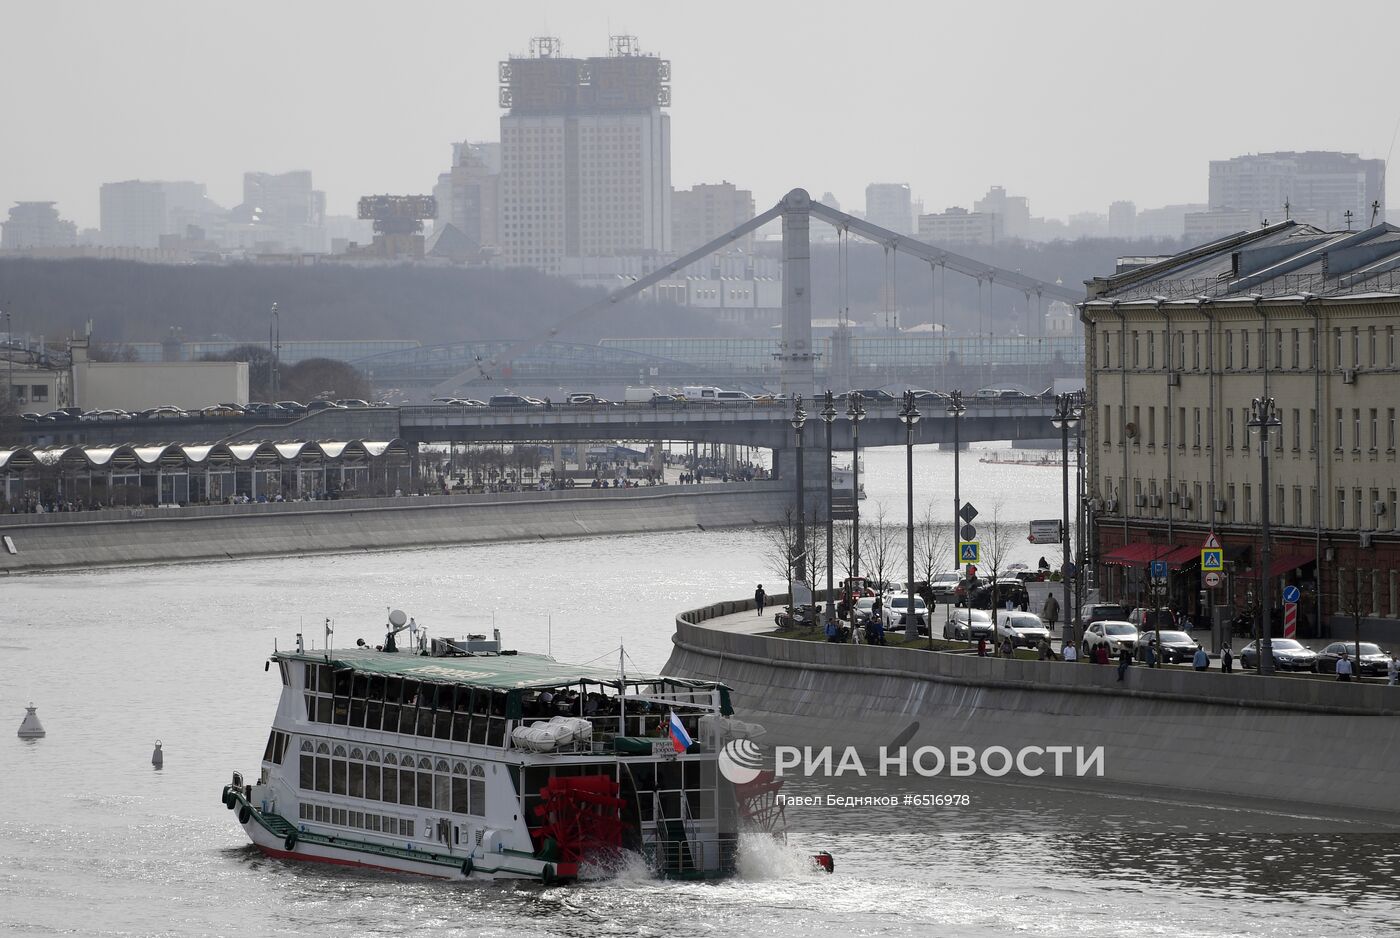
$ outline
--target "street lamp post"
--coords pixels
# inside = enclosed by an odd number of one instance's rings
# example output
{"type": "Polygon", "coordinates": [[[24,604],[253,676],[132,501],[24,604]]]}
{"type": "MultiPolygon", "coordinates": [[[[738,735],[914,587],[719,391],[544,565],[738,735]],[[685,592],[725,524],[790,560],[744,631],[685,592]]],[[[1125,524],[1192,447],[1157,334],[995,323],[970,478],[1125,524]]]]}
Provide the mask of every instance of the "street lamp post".
{"type": "Polygon", "coordinates": [[[1052,425],[1062,433],[1062,525],[1061,540],[1063,549],[1062,578],[1063,611],[1065,616],[1062,647],[1074,645],[1075,639],[1071,615],[1072,605],[1070,572],[1071,560],[1069,498],[1069,431],[1079,425],[1082,414],[1075,395],[1071,393],[1063,393],[1056,396],[1055,410],[1052,416],[1052,425]]]}
{"type": "MultiPolygon", "coordinates": [[[[913,390],[906,390],[898,417],[906,426],[906,550],[907,570],[905,620],[905,639],[907,644],[910,631],[917,637],[917,618],[914,602],[914,524],[913,501],[913,446],[914,430],[922,416],[916,406],[913,390]]],[[[929,619],[929,647],[932,651],[932,623],[929,619]]]]}
{"type": "Polygon", "coordinates": [[[826,578],[827,582],[826,621],[831,622],[836,620],[834,596],[833,493],[833,472],[832,467],[833,445],[833,424],[837,416],[832,392],[828,389],[824,395],[823,406],[820,415],[826,426],[826,578]]]}
{"type": "MultiPolygon", "coordinates": [[[[961,565],[960,552],[957,547],[961,540],[959,530],[961,521],[960,480],[960,420],[966,409],[960,390],[952,390],[946,410],[947,415],[953,420],[954,482],[954,509],[952,529],[956,562],[961,565]]],[[[951,605],[948,612],[951,618],[951,605]]]]}
{"type": "Polygon", "coordinates": [[[280,386],[280,317],[278,303],[273,301],[271,308],[271,320],[269,326],[269,339],[270,367],[269,383],[270,395],[274,401],[279,396],[280,386]]]}
{"type": "Polygon", "coordinates": [[[847,414],[852,423],[852,495],[853,513],[852,536],[852,560],[851,577],[859,577],[860,571],[859,495],[860,491],[859,450],[858,431],[860,422],[866,415],[859,392],[852,392],[848,401],[847,414]]]}
{"type": "MultiPolygon", "coordinates": [[[[14,404],[14,390],[13,379],[14,357],[15,351],[14,346],[12,322],[12,315],[10,311],[4,311],[6,323],[6,337],[8,369],[7,382],[5,390],[5,400],[9,403],[14,404]]],[[[18,411],[17,405],[14,410],[18,411]]]]}
{"type": "Polygon", "coordinates": [[[1261,610],[1261,633],[1259,649],[1259,674],[1272,674],[1274,670],[1272,651],[1270,583],[1271,579],[1270,510],[1270,473],[1269,469],[1270,453],[1269,429],[1282,426],[1275,409],[1275,400],[1271,397],[1253,398],[1249,427],[1258,429],[1261,470],[1261,561],[1259,595],[1261,610]]]}
{"type": "MultiPolygon", "coordinates": [[[[801,395],[795,395],[794,400],[794,409],[790,422],[795,432],[796,444],[796,499],[797,521],[795,551],[795,564],[800,564],[797,582],[803,582],[806,560],[805,509],[805,499],[803,458],[804,428],[807,417],[801,395]]],[[[790,597],[793,607],[797,607],[795,595],[790,597]]]]}

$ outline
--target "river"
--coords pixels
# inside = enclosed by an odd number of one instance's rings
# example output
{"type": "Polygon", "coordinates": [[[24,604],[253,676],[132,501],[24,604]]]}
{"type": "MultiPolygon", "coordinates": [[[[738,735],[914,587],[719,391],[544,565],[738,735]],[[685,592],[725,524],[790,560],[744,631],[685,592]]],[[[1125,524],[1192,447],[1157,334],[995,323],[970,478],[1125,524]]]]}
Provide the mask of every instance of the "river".
{"type": "MultiPolygon", "coordinates": [[[[268,861],[252,849],[217,797],[233,768],[254,774],[280,686],[261,666],[276,641],[287,644],[299,630],[319,646],[329,617],[340,645],[380,638],[385,607],[402,607],[438,635],[499,624],[509,645],[576,661],[615,659],[620,644],[639,668],[656,669],[668,658],[673,613],[719,598],[746,595],[765,578],[761,534],[733,529],[73,573],[0,580],[0,710],[18,726],[26,702],[37,703],[47,739],[6,742],[0,819],[0,932],[17,935],[169,936],[476,935],[1157,935],[1168,936],[1393,934],[1400,910],[1395,837],[1346,820],[1128,795],[1113,797],[1041,787],[969,785],[972,805],[958,812],[904,812],[855,807],[838,813],[791,810],[789,845],[749,841],[740,879],[718,884],[658,883],[634,866],[572,887],[445,884],[268,861]],[[810,871],[804,857],[813,849],[830,849],[838,864],[833,877],[810,871]],[[153,771],[149,756],[157,738],[164,744],[165,768],[153,771]]],[[[983,464],[964,454],[964,495],[988,515],[998,502],[1008,525],[1058,514],[1058,470],[983,464]]],[[[866,515],[883,501],[891,518],[903,522],[903,452],[893,448],[868,453],[866,515]]],[[[951,504],[951,455],[920,448],[917,459],[921,501],[951,504]]],[[[1032,564],[1038,553],[1021,535],[1016,558],[1032,564]]]]}

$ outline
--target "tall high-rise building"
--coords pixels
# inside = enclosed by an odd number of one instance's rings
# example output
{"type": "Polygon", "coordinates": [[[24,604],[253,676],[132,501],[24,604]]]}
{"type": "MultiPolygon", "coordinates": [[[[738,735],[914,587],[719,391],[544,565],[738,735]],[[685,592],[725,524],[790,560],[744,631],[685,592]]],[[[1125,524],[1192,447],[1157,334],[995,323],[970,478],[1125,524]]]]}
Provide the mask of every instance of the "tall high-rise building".
{"type": "Polygon", "coordinates": [[[1211,210],[1232,210],[1253,212],[1255,224],[1267,219],[1274,223],[1290,218],[1332,230],[1370,228],[1373,212],[1378,223],[1385,220],[1385,160],[1360,158],[1357,154],[1325,151],[1254,153],[1209,163],[1209,202],[1211,210]]]}
{"type": "Polygon", "coordinates": [[[245,172],[243,178],[243,202],[233,210],[226,236],[229,241],[246,248],[277,245],[283,251],[322,253],[328,250],[325,225],[326,199],[324,191],[314,189],[309,169],[281,173],[245,172]]]}
{"type": "Polygon", "coordinates": [[[500,147],[498,143],[462,143],[453,143],[453,165],[447,173],[440,174],[433,193],[438,205],[438,212],[434,227],[435,232],[450,225],[457,229],[476,251],[493,248],[498,244],[499,195],[500,191],[500,147]]]}
{"type": "Polygon", "coordinates": [[[188,181],[152,181],[130,180],[103,184],[100,190],[100,222],[103,244],[116,247],[158,248],[161,234],[181,233],[191,217],[210,207],[205,184],[188,181]]]}
{"type": "Polygon", "coordinates": [[[500,246],[504,263],[558,272],[562,258],[669,252],[672,238],[669,116],[661,110],[670,104],[670,62],[641,53],[635,36],[612,36],[607,57],[565,58],[556,37],[533,38],[529,55],[500,62],[500,105],[509,110],[501,119],[500,246]]]}
{"type": "Polygon", "coordinates": [[[1027,197],[1009,196],[1003,186],[991,186],[984,197],[974,202],[974,212],[994,214],[1001,217],[1001,228],[1007,238],[1027,238],[1031,227],[1029,203],[1027,197]]]}
{"type": "MultiPolygon", "coordinates": [[[[688,190],[677,190],[672,193],[673,237],[673,250],[678,254],[685,254],[722,235],[749,220],[756,214],[752,191],[739,189],[733,184],[725,181],[718,184],[698,184],[688,190]]],[[[751,233],[732,243],[731,247],[747,252],[752,250],[753,237],[751,233]]]]}
{"type": "Polygon", "coordinates": [[[1127,200],[1121,200],[1110,203],[1108,217],[1108,230],[1109,236],[1114,238],[1131,239],[1136,237],[1136,219],[1137,213],[1135,203],[1127,200]]]}
{"type": "Polygon", "coordinates": [[[14,250],[71,247],[77,243],[77,230],[74,222],[61,219],[53,202],[18,202],[9,211],[9,219],[0,224],[0,249],[14,250]]]}
{"type": "Polygon", "coordinates": [[[869,222],[902,234],[912,234],[914,229],[913,205],[910,186],[906,183],[873,183],[866,186],[865,218],[869,222]]]}

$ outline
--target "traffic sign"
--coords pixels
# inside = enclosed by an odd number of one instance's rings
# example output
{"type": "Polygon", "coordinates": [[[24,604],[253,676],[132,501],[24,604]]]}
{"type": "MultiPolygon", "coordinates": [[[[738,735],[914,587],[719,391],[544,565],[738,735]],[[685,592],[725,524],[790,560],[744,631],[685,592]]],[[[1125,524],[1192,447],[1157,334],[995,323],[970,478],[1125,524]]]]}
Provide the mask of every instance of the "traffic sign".
{"type": "Polygon", "coordinates": [[[1222,581],[1222,577],[1220,573],[1212,571],[1204,574],[1204,583],[1207,588],[1216,588],[1220,586],[1222,581]]]}
{"type": "Polygon", "coordinates": [[[1222,546],[1215,533],[1212,530],[1208,535],[1203,545],[1203,549],[1221,549],[1222,546]]]}
{"type": "Polygon", "coordinates": [[[1301,594],[1299,588],[1294,585],[1289,585],[1284,588],[1282,596],[1285,602],[1295,604],[1299,602],[1301,594]]]}
{"type": "Polygon", "coordinates": [[[966,524],[961,527],[960,531],[961,539],[964,541],[971,541],[976,539],[977,533],[976,528],[970,524],[966,524]]]}
{"type": "Polygon", "coordinates": [[[1150,574],[1153,579],[1166,579],[1168,573],[1166,560],[1153,560],[1150,565],[1150,574]]]}
{"type": "Polygon", "coordinates": [[[959,543],[959,558],[962,563],[980,563],[980,542],[976,541],[959,543]]]}
{"type": "Polygon", "coordinates": [[[1062,542],[1062,519],[1052,519],[1050,520],[1031,520],[1030,525],[1029,538],[1030,542],[1040,544],[1057,544],[1062,542]]]}
{"type": "Polygon", "coordinates": [[[1205,572],[1218,572],[1223,571],[1224,567],[1223,556],[1223,550],[1218,547],[1213,548],[1209,548],[1201,550],[1201,569],[1205,572]]]}
{"type": "MultiPolygon", "coordinates": [[[[1288,601],[1284,603],[1283,632],[1285,638],[1291,638],[1295,637],[1297,624],[1297,602],[1288,601]]],[[[1292,589],[1296,592],[1296,587],[1288,587],[1292,589]]]]}
{"type": "Polygon", "coordinates": [[[965,502],[960,510],[959,515],[965,523],[970,523],[979,515],[978,510],[969,502],[965,502]]]}

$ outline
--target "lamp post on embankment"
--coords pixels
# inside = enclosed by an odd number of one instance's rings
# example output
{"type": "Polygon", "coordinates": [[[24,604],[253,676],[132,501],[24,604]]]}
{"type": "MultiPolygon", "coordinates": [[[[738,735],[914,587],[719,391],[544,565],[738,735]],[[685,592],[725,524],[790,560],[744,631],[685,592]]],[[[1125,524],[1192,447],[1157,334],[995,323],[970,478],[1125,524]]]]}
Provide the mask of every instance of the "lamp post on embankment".
{"type": "Polygon", "coordinates": [[[1071,553],[1069,499],[1069,432],[1079,424],[1082,414],[1074,394],[1063,393],[1056,396],[1055,410],[1052,419],[1052,426],[1061,431],[1062,439],[1062,524],[1061,538],[1063,557],[1061,572],[1063,600],[1064,630],[1062,647],[1074,645],[1076,638],[1074,634],[1071,588],[1071,553]]]}
{"type": "Polygon", "coordinates": [[[852,423],[852,503],[853,507],[852,540],[852,562],[850,575],[857,578],[860,574],[860,544],[859,511],[860,475],[859,464],[859,424],[866,414],[859,392],[852,392],[848,401],[847,414],[852,423]]]}
{"type": "Polygon", "coordinates": [[[1261,634],[1259,642],[1259,671],[1261,675],[1273,673],[1271,605],[1270,587],[1271,583],[1270,472],[1270,452],[1269,429],[1282,426],[1276,412],[1274,397],[1253,398],[1249,426],[1259,431],[1261,518],[1261,554],[1259,596],[1261,611],[1261,634]]]}
{"type": "MultiPolygon", "coordinates": [[[[795,432],[796,446],[796,508],[797,516],[796,539],[794,551],[795,564],[801,564],[797,581],[802,583],[806,562],[806,553],[805,510],[803,429],[807,418],[801,395],[795,395],[794,400],[794,409],[790,422],[795,432]]],[[[796,596],[790,596],[790,602],[796,607],[796,596]]]]}
{"type": "Polygon", "coordinates": [[[826,621],[830,622],[836,620],[834,596],[833,494],[833,471],[832,467],[833,445],[833,423],[837,416],[832,392],[828,389],[824,395],[823,406],[820,415],[826,426],[826,578],[827,582],[826,621]]]}
{"type": "MultiPolygon", "coordinates": [[[[959,532],[961,522],[960,479],[960,420],[966,409],[960,390],[956,389],[950,392],[950,397],[946,410],[947,415],[952,418],[953,428],[954,474],[954,500],[952,526],[955,559],[958,565],[962,564],[958,546],[961,540],[959,532]]],[[[950,620],[952,615],[952,603],[948,607],[950,620]]]]}
{"type": "MultiPolygon", "coordinates": [[[[906,549],[907,571],[905,621],[905,640],[907,644],[911,628],[916,638],[918,629],[914,599],[914,558],[913,469],[913,443],[915,427],[921,418],[912,390],[906,390],[898,418],[904,423],[906,431],[906,549]]],[[[929,650],[932,650],[932,624],[929,618],[929,650]]]]}

